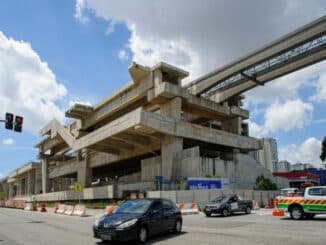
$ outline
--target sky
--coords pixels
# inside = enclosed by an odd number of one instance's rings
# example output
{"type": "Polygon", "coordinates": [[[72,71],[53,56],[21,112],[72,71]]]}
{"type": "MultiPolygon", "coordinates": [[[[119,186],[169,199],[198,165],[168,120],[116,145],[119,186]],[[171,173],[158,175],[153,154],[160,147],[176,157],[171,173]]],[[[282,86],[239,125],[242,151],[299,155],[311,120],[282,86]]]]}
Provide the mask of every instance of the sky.
{"type": "MultiPolygon", "coordinates": [[[[29,161],[36,160],[37,151],[34,147],[40,139],[39,130],[54,117],[66,124],[64,113],[75,102],[94,105],[127,83],[131,79],[127,69],[132,60],[149,67],[162,60],[191,72],[184,84],[210,71],[226,64],[299,27],[326,14],[326,1],[240,0],[206,0],[202,1],[190,0],[141,0],[137,1],[83,0],[60,0],[56,1],[44,0],[3,0],[0,4],[0,119],[8,112],[24,116],[23,134],[9,131],[0,126],[0,177],[8,174],[15,169],[29,161]]],[[[280,160],[311,163],[319,167],[321,142],[326,133],[326,63],[325,61],[276,80],[247,92],[244,105],[250,112],[250,135],[256,137],[272,137],[277,139],[280,160]]]]}

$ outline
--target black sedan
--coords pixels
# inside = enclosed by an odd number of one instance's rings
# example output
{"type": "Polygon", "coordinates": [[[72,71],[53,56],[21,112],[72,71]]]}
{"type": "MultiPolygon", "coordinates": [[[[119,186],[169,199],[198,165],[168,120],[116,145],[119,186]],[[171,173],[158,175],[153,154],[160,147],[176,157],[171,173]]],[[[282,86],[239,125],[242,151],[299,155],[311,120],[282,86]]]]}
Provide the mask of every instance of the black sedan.
{"type": "Polygon", "coordinates": [[[176,204],[169,200],[165,199],[138,199],[136,200],[128,200],[118,207],[113,214],[104,216],[95,222],[93,228],[94,237],[106,241],[116,240],[117,241],[122,241],[137,240],[142,243],[146,242],[149,236],[170,231],[180,233],[182,229],[182,218],[181,213],[177,207],[176,204]]]}

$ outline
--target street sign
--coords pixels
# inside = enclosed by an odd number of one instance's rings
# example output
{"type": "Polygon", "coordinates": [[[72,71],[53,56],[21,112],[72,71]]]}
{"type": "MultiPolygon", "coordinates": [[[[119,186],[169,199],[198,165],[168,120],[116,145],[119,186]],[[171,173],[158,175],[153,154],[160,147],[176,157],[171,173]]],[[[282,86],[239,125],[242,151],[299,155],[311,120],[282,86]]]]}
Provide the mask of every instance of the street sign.
{"type": "Polygon", "coordinates": [[[74,185],[74,191],[77,192],[83,192],[83,189],[80,183],[78,182],[77,181],[74,185]]]}

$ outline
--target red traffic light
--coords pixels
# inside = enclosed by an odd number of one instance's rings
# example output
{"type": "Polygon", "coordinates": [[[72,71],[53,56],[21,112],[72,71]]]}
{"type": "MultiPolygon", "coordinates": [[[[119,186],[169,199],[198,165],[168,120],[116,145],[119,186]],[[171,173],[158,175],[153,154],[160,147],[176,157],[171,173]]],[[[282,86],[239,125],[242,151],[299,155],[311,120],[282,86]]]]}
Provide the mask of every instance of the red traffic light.
{"type": "Polygon", "coordinates": [[[15,119],[15,124],[14,131],[19,132],[23,131],[22,130],[23,121],[23,117],[19,116],[16,116],[15,119]]]}
{"type": "Polygon", "coordinates": [[[5,128],[11,130],[13,129],[13,121],[14,115],[11,113],[6,113],[5,117],[6,119],[5,124],[5,128]]]}

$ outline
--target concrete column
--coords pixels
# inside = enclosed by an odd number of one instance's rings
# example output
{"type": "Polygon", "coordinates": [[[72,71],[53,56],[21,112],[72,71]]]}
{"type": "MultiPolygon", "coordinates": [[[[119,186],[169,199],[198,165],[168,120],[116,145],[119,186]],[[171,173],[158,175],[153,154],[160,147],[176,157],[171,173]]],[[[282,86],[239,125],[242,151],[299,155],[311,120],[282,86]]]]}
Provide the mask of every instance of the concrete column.
{"type": "Polygon", "coordinates": [[[241,117],[236,117],[228,120],[225,120],[223,124],[223,129],[228,132],[240,135],[242,130],[242,129],[241,125],[242,121],[241,117]]]}
{"type": "Polygon", "coordinates": [[[87,188],[85,187],[90,187],[92,182],[92,168],[89,167],[89,164],[88,153],[86,150],[81,153],[82,154],[81,158],[79,162],[79,167],[77,175],[78,181],[79,182],[81,183],[82,187],[87,188]]]}
{"type": "MultiPolygon", "coordinates": [[[[170,136],[166,136],[164,140],[162,141],[161,146],[161,152],[162,160],[161,171],[162,175],[166,180],[173,181],[177,179],[181,174],[181,159],[183,147],[183,139],[178,137],[170,136]]],[[[161,114],[175,119],[180,121],[181,117],[182,99],[178,97],[176,97],[164,104],[160,107],[161,114]]]]}
{"type": "Polygon", "coordinates": [[[179,97],[175,97],[166,103],[161,105],[160,108],[161,114],[165,116],[173,118],[180,121],[181,117],[182,103],[182,99],[179,97]]]}
{"type": "Polygon", "coordinates": [[[183,139],[181,138],[170,136],[166,136],[166,138],[162,141],[161,148],[161,153],[162,161],[161,172],[164,179],[172,181],[177,179],[180,175],[181,171],[181,159],[183,147],[183,139]]]}
{"type": "Polygon", "coordinates": [[[41,165],[42,169],[42,193],[48,193],[50,188],[49,188],[50,186],[49,175],[48,160],[46,159],[42,159],[41,161],[42,167],[41,165]]]}
{"type": "Polygon", "coordinates": [[[28,172],[27,177],[27,193],[25,194],[29,195],[33,195],[35,190],[35,170],[32,170],[28,172]]]}
{"type": "Polygon", "coordinates": [[[9,186],[9,198],[13,198],[14,196],[14,187],[12,183],[10,183],[9,186]]]}

